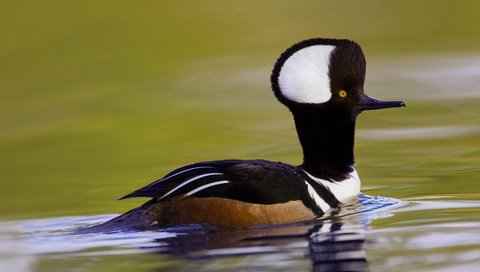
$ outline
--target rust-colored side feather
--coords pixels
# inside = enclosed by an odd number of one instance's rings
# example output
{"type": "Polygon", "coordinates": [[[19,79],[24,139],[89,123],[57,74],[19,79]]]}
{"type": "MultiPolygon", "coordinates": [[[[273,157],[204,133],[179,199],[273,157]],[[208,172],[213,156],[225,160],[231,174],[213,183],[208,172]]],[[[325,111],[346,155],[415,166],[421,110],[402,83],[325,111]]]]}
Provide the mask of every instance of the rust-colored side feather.
{"type": "Polygon", "coordinates": [[[275,204],[256,204],[222,198],[217,198],[213,197],[209,198],[178,197],[167,201],[153,202],[148,202],[141,206],[131,210],[102,224],[78,230],[79,233],[103,232],[114,231],[124,229],[135,229],[142,230],[170,226],[193,224],[207,224],[230,228],[242,228],[259,225],[282,224],[310,220],[315,219],[315,214],[300,201],[301,200],[275,204]]]}
{"type": "Polygon", "coordinates": [[[265,204],[255,204],[229,199],[211,197],[213,198],[179,198],[166,202],[159,202],[150,207],[152,219],[160,225],[175,225],[203,223],[226,227],[239,228],[257,225],[282,224],[314,219],[316,215],[300,201],[291,201],[284,203],[264,205],[265,204]]]}

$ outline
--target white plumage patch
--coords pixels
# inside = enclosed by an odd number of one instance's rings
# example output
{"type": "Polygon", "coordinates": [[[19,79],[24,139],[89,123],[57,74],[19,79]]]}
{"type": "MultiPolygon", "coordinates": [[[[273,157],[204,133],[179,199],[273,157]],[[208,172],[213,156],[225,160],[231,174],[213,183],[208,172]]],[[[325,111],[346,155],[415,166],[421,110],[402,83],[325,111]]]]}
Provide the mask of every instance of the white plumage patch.
{"type": "MultiPolygon", "coordinates": [[[[335,197],[338,200],[342,203],[346,202],[353,197],[357,197],[360,192],[361,181],[356,170],[355,169],[347,175],[350,176],[346,179],[341,181],[332,181],[334,180],[329,181],[317,178],[305,171],[304,172],[312,179],[326,187],[335,197]]],[[[323,203],[320,202],[319,207],[321,207],[323,203]]]]}
{"type": "Polygon", "coordinates": [[[204,177],[213,176],[223,176],[223,174],[221,173],[206,173],[208,174],[204,174],[196,176],[195,176],[183,182],[171,190],[169,191],[159,198],[159,200],[160,200],[171,194],[181,188],[192,182],[200,179],[204,177]]]}
{"type": "Polygon", "coordinates": [[[308,192],[310,196],[314,201],[318,208],[319,208],[324,212],[328,211],[331,208],[329,204],[325,202],[315,190],[308,182],[304,182],[307,186],[308,192]]]}
{"type": "Polygon", "coordinates": [[[186,196],[190,196],[194,194],[210,187],[219,185],[223,184],[227,184],[230,183],[230,182],[226,180],[221,180],[223,181],[219,181],[206,184],[195,189],[185,194],[186,196]]]}
{"type": "Polygon", "coordinates": [[[292,54],[285,62],[280,71],[278,80],[281,93],[288,99],[300,103],[315,103],[317,104],[327,102],[331,97],[329,71],[330,56],[335,47],[330,45],[314,45],[302,49],[292,54]]]}

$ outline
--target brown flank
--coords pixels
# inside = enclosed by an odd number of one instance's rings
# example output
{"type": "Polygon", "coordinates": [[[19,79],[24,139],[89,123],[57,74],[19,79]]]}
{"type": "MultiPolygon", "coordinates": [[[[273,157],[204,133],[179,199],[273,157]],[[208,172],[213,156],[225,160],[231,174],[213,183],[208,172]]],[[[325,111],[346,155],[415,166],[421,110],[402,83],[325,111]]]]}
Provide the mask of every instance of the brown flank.
{"type": "Polygon", "coordinates": [[[236,200],[221,198],[209,197],[211,198],[177,198],[167,202],[160,202],[149,207],[152,220],[157,222],[158,225],[179,225],[204,223],[218,226],[234,228],[240,228],[257,225],[261,225],[282,224],[301,221],[310,220],[315,218],[315,214],[303,204],[300,200],[283,203],[269,205],[248,203],[236,200]]]}

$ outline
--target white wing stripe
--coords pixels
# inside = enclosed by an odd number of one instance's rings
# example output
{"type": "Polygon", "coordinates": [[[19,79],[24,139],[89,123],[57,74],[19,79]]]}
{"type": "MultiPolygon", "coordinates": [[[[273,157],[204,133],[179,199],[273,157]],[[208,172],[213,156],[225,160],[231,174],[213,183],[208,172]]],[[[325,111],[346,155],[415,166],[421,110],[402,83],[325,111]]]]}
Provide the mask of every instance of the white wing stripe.
{"type": "Polygon", "coordinates": [[[198,169],[210,168],[214,168],[210,166],[200,166],[198,167],[194,167],[183,170],[179,172],[165,177],[159,180],[158,182],[166,180],[176,176],[184,173],[187,172],[198,169]]]}
{"type": "Polygon", "coordinates": [[[188,196],[192,195],[200,191],[208,188],[214,186],[222,184],[230,183],[229,181],[225,180],[221,181],[219,181],[207,184],[199,187],[191,191],[186,194],[188,196]]]}
{"type": "Polygon", "coordinates": [[[181,171],[177,173],[169,175],[161,179],[156,181],[148,186],[152,186],[161,182],[163,182],[169,179],[182,174],[193,170],[209,168],[213,168],[214,167],[206,166],[202,166],[200,167],[194,167],[187,169],[181,171]]]}
{"type": "Polygon", "coordinates": [[[207,176],[218,175],[224,175],[221,173],[209,173],[207,174],[199,175],[189,179],[180,184],[171,190],[166,193],[157,200],[160,200],[164,198],[182,187],[194,181],[207,176]]]}

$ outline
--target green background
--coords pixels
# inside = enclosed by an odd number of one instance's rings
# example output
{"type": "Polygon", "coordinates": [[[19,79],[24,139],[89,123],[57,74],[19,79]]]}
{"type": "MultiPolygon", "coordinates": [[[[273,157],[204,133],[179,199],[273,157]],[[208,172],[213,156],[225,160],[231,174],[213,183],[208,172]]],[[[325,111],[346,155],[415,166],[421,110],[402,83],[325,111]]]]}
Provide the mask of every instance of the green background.
{"type": "MultiPolygon", "coordinates": [[[[116,201],[115,199],[162,176],[176,167],[196,161],[232,158],[261,158],[297,164],[302,158],[290,114],[276,100],[270,91],[269,80],[270,70],[279,54],[293,43],[312,37],[350,38],[362,45],[368,64],[366,91],[373,96],[386,99],[405,99],[408,108],[361,114],[358,130],[442,127],[446,129],[469,128],[468,132],[450,137],[371,138],[359,136],[356,147],[357,165],[366,193],[408,199],[426,199],[444,197],[452,199],[479,199],[479,96],[451,98],[436,97],[434,88],[398,76],[390,76],[383,80],[375,80],[375,72],[383,73],[386,68],[419,71],[417,67],[428,61],[428,67],[449,66],[448,62],[435,62],[447,56],[475,56],[480,50],[480,2],[476,1],[0,1],[0,219],[6,219],[123,212],[145,200],[116,201]]],[[[478,92],[478,80],[445,91],[455,93],[463,91],[478,92]]]]}

